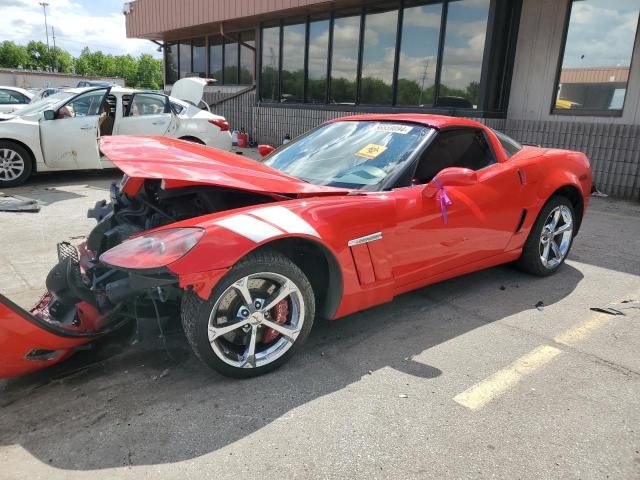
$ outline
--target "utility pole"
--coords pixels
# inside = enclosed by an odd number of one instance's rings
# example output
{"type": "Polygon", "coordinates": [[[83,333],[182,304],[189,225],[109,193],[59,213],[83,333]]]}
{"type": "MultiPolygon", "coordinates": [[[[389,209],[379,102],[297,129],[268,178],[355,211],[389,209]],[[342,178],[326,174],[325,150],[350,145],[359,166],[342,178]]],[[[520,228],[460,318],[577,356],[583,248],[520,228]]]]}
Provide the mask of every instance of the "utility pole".
{"type": "Polygon", "coordinates": [[[57,53],[56,50],[56,43],[55,30],[53,26],[52,27],[52,33],[53,49],[52,53],[54,65],[54,71],[58,71],[57,53]]]}
{"type": "Polygon", "coordinates": [[[45,27],[46,36],[47,50],[50,55],[49,36],[47,21],[47,14],[46,9],[49,5],[49,3],[43,2],[39,2],[39,3],[43,8],[45,27]]]}

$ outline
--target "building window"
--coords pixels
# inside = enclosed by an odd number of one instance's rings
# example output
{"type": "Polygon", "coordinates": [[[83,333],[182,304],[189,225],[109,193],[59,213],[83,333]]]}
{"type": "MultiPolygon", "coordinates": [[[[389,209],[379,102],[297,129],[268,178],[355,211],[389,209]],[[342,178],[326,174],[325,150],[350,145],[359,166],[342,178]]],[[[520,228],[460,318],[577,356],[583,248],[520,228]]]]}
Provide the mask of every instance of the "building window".
{"type": "Polygon", "coordinates": [[[490,0],[474,0],[473,2],[463,1],[449,2],[447,16],[446,31],[439,89],[437,101],[438,106],[468,108],[477,109],[480,101],[480,85],[490,0]]]}
{"type": "Polygon", "coordinates": [[[343,104],[356,104],[357,71],[358,63],[361,16],[354,16],[344,17],[335,19],[333,29],[333,46],[331,54],[331,80],[330,103],[343,104]]]}
{"type": "Polygon", "coordinates": [[[255,79],[255,31],[250,31],[240,33],[240,79],[239,83],[243,85],[250,85],[254,83],[255,79]]]}
{"type": "Polygon", "coordinates": [[[438,58],[438,50],[442,11],[442,4],[409,5],[404,10],[397,84],[397,104],[423,106],[433,104],[435,92],[435,80],[438,58]]]}
{"type": "Polygon", "coordinates": [[[179,43],[179,74],[180,78],[182,78],[190,76],[192,69],[191,60],[192,62],[191,42],[189,41],[179,43]]]}
{"type": "Polygon", "coordinates": [[[504,113],[508,96],[504,79],[509,77],[514,51],[504,46],[512,44],[516,36],[520,2],[508,0],[389,0],[360,8],[331,12],[330,18],[308,17],[306,24],[291,25],[286,22],[262,26],[260,97],[262,101],[321,103],[349,105],[365,105],[442,108],[504,113]],[[492,33],[490,41],[486,41],[488,30],[492,33]]]}
{"type": "Polygon", "coordinates": [[[208,40],[209,42],[209,78],[217,80],[217,84],[222,84],[223,80],[223,44],[221,36],[210,36],[208,40]]]}
{"type": "Polygon", "coordinates": [[[165,84],[172,84],[176,82],[179,78],[178,48],[177,44],[166,44],[165,49],[165,84]]]}
{"type": "Polygon", "coordinates": [[[260,95],[263,102],[272,102],[279,101],[279,75],[280,53],[280,26],[262,28],[262,46],[260,95]]]}
{"type": "Polygon", "coordinates": [[[317,20],[309,23],[308,59],[307,62],[307,96],[306,101],[310,103],[325,103],[326,99],[327,75],[330,20],[317,20]]]}
{"type": "Polygon", "coordinates": [[[621,114],[627,90],[628,80],[637,29],[640,6],[637,1],[613,0],[571,0],[566,31],[566,38],[556,86],[556,94],[552,108],[553,113],[562,114],[621,114]]]}
{"type": "Polygon", "coordinates": [[[225,39],[224,48],[224,54],[223,83],[233,85],[239,82],[238,74],[239,46],[236,41],[225,39]]]}
{"type": "Polygon", "coordinates": [[[304,71],[305,51],[304,47],[305,43],[306,27],[304,23],[293,25],[284,25],[282,33],[283,37],[282,52],[281,88],[280,101],[300,103],[304,98],[304,71]]]}
{"type": "Polygon", "coordinates": [[[363,42],[363,54],[360,93],[360,104],[388,105],[392,104],[394,67],[395,57],[398,19],[398,9],[384,12],[367,13],[365,17],[365,24],[363,42]]]}
{"type": "Polygon", "coordinates": [[[192,72],[200,77],[205,77],[206,67],[205,65],[206,61],[206,52],[205,41],[204,37],[199,39],[194,39],[192,42],[192,72]]]}

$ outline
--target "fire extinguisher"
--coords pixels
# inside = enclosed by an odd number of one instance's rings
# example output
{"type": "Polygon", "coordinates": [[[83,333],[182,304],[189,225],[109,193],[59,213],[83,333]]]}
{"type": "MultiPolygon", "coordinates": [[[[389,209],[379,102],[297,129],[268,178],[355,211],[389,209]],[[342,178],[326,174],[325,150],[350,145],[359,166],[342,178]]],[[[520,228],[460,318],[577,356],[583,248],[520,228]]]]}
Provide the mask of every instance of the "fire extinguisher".
{"type": "Polygon", "coordinates": [[[240,148],[247,148],[248,146],[249,140],[248,135],[244,129],[245,128],[241,128],[241,129],[237,136],[237,146],[240,148]]]}

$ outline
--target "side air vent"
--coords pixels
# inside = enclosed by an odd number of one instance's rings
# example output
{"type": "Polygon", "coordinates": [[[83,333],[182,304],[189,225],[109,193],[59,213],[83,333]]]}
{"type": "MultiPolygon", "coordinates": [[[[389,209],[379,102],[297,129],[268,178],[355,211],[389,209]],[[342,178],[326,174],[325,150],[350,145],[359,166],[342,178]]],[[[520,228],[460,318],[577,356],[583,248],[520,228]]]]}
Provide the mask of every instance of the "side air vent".
{"type": "Polygon", "coordinates": [[[523,209],[521,217],[519,222],[515,231],[515,233],[518,233],[521,229],[525,221],[527,214],[527,209],[523,209]]]}

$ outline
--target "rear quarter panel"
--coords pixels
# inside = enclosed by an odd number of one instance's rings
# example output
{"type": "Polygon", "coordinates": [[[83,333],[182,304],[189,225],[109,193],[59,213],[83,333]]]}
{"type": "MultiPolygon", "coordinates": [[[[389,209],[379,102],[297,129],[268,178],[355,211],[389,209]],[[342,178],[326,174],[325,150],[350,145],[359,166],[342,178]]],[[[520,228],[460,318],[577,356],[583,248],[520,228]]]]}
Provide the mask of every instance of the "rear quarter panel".
{"type": "Polygon", "coordinates": [[[564,187],[574,187],[580,194],[583,205],[583,212],[586,211],[590,196],[592,181],[592,174],[589,161],[584,153],[566,150],[526,147],[511,159],[519,171],[524,183],[522,202],[523,207],[527,209],[527,217],[519,235],[515,236],[511,247],[516,248],[524,243],[526,237],[542,208],[555,192],[564,187]]]}

